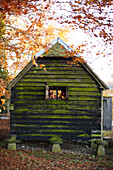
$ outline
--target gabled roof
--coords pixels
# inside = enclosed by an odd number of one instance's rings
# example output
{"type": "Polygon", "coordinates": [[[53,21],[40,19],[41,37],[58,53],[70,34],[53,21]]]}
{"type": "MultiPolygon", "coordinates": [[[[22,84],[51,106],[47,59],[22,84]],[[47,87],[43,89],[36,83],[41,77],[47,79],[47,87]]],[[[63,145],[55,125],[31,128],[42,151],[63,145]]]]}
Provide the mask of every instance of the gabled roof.
{"type": "MultiPolygon", "coordinates": [[[[48,50],[49,49],[57,43],[58,43],[66,49],[67,51],[72,52],[73,51],[74,53],[74,50],[70,47],[59,37],[55,38],[48,46],[48,50]]],[[[45,50],[44,49],[40,50],[37,54],[36,52],[35,57],[38,57],[44,54],[45,52],[45,50]]]]}
{"type": "Polygon", "coordinates": [[[92,69],[86,62],[85,63],[81,63],[83,66],[91,75],[96,81],[100,86],[101,89],[110,89],[108,87],[99,77],[92,69]]]}
{"type": "MultiPolygon", "coordinates": [[[[18,75],[9,83],[7,87],[9,90],[13,87],[14,87],[17,82],[30,70],[33,65],[33,63],[31,60],[18,75]]],[[[99,78],[97,74],[94,73],[94,72],[89,65],[85,62],[80,64],[82,64],[82,65],[90,74],[100,86],[100,88],[104,89],[108,89],[107,85],[99,78]]],[[[49,50],[58,43],[62,46],[63,46],[63,48],[70,52],[74,52],[74,50],[70,47],[62,40],[58,37],[54,39],[48,46],[48,48],[49,50]]],[[[40,56],[45,54],[45,50],[43,49],[41,50],[37,53],[36,54],[34,57],[40,57],[40,56]]],[[[76,57],[79,57],[79,55],[77,56],[76,54],[76,57]]]]}
{"type": "Polygon", "coordinates": [[[13,87],[14,87],[17,82],[30,70],[33,65],[33,63],[34,62],[30,61],[18,75],[7,85],[7,89],[9,89],[9,90],[13,87]]]}

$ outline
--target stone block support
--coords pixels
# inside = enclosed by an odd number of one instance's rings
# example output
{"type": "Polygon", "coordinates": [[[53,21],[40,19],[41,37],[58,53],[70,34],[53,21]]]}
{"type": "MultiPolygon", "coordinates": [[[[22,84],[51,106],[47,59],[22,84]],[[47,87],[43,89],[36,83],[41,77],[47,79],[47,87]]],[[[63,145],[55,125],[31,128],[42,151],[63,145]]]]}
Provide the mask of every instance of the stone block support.
{"type": "Polygon", "coordinates": [[[98,144],[97,152],[97,156],[105,156],[105,147],[104,146],[100,144],[99,146],[98,144]]]}
{"type": "Polygon", "coordinates": [[[12,150],[16,150],[16,136],[14,135],[10,137],[11,138],[7,140],[8,144],[8,145],[7,149],[12,150]]]}
{"type": "Polygon", "coordinates": [[[61,152],[61,149],[59,144],[54,144],[53,143],[52,152],[57,152],[57,153],[61,152]]]}
{"type": "Polygon", "coordinates": [[[16,143],[8,143],[8,149],[10,150],[14,150],[15,152],[16,148],[16,143]]]}
{"type": "Polygon", "coordinates": [[[96,149],[97,153],[96,151],[97,156],[105,156],[105,146],[108,146],[108,142],[107,142],[103,140],[92,140],[91,143],[91,148],[96,149]]]}

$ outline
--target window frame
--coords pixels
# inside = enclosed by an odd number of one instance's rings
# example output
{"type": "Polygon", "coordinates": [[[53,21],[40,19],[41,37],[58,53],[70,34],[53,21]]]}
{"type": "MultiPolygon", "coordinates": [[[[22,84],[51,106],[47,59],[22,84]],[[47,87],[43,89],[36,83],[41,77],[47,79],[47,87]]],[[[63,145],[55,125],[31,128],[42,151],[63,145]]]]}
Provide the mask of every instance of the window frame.
{"type": "Polygon", "coordinates": [[[45,99],[48,100],[53,100],[51,99],[50,98],[50,92],[49,94],[50,87],[54,89],[56,89],[57,95],[56,99],[54,100],[59,100],[58,96],[58,89],[59,89],[64,87],[65,89],[65,99],[60,99],[60,100],[64,100],[64,101],[69,99],[69,87],[68,86],[50,86],[46,85],[45,94],[45,99]]]}

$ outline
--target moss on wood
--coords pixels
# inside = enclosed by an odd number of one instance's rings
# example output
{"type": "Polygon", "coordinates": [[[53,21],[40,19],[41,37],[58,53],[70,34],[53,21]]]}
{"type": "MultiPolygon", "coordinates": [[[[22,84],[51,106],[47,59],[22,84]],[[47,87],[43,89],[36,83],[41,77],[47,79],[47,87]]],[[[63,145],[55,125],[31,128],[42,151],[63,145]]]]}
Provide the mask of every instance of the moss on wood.
{"type": "Polygon", "coordinates": [[[100,105],[99,104],[97,105],[92,104],[94,105],[92,105],[88,104],[87,100],[86,103],[84,100],[84,104],[79,103],[75,105],[67,105],[69,104],[61,105],[53,105],[55,104],[51,105],[53,104],[45,105],[47,104],[41,105],[42,104],[38,105],[40,104],[34,105],[35,104],[31,105],[30,104],[28,105],[18,105],[18,109],[21,109],[19,108],[24,109],[22,108],[26,109],[24,108],[33,109],[44,109],[42,110],[49,109],[64,109],[68,110],[68,112],[72,110],[76,110],[75,109],[79,110],[83,109],[88,110],[86,109],[93,110],[100,110],[100,105]]]}
{"type": "Polygon", "coordinates": [[[63,74],[65,75],[57,74],[56,75],[50,74],[40,75],[36,74],[35,76],[35,74],[32,74],[24,76],[25,79],[30,78],[32,80],[34,79],[32,78],[41,79],[48,79],[46,80],[54,78],[53,79],[57,78],[56,79],[60,78],[71,79],[69,78],[74,79],[83,78],[84,79],[88,79],[92,80],[90,76],[85,74],[80,74],[82,75],[78,74],[80,75],[67,75],[63,74]]]}
{"type": "MultiPolygon", "coordinates": [[[[15,98],[20,99],[37,99],[37,96],[33,96],[32,94],[32,96],[28,95],[29,96],[25,95],[20,95],[15,98]]],[[[40,96],[40,100],[41,98],[44,99],[44,97],[42,96],[40,96]]]]}
{"type": "Polygon", "coordinates": [[[91,135],[85,133],[85,134],[76,135],[79,137],[89,137],[91,135]]]}
{"type": "Polygon", "coordinates": [[[20,116],[16,116],[14,117],[21,118],[25,118],[23,117],[28,118],[46,118],[59,119],[93,119],[94,117],[93,118],[90,114],[90,116],[86,116],[86,115],[81,116],[77,115],[79,116],[76,116],[72,115],[74,116],[70,115],[69,116],[67,115],[56,115],[52,114],[54,115],[40,115],[32,116],[34,115],[28,116],[23,116],[25,115],[20,116]]]}
{"type": "Polygon", "coordinates": [[[69,88],[69,92],[76,92],[74,93],[79,92],[94,92],[95,93],[96,92],[100,94],[99,88],[97,87],[86,87],[80,86],[82,87],[78,87],[74,86],[76,87],[71,87],[69,88]]]}
{"type": "Polygon", "coordinates": [[[71,83],[69,82],[76,83],[87,83],[88,85],[88,83],[92,84],[90,83],[95,84],[94,80],[90,79],[81,79],[83,78],[79,79],[72,79],[70,76],[70,79],[61,78],[63,79],[60,78],[56,79],[51,78],[50,80],[50,78],[46,79],[35,79],[37,78],[33,79],[29,79],[31,78],[26,79],[22,79],[21,82],[34,82],[32,83],[37,82],[37,83],[40,82],[38,83],[42,82],[46,83],[46,82],[50,83],[59,82],[63,83],[61,82],[71,83]]]}
{"type": "MultiPolygon", "coordinates": [[[[61,45],[57,42],[55,45],[50,48],[48,53],[49,57],[52,56],[52,57],[55,56],[64,56],[66,51],[68,51],[62,46],[61,48],[61,45]]],[[[47,56],[47,55],[46,51],[43,55],[43,56],[47,56]]]]}
{"type": "MultiPolygon", "coordinates": [[[[38,64],[45,63],[47,71],[45,71],[41,68],[33,66],[15,86],[15,96],[13,102],[14,102],[15,110],[12,115],[12,133],[14,129],[21,138],[23,136],[28,138],[33,137],[43,137],[39,139],[44,139],[44,137],[51,138],[56,136],[56,134],[63,138],[65,134],[71,138],[86,138],[91,136],[86,132],[82,129],[90,128],[94,127],[94,123],[93,120],[96,121],[100,118],[100,92],[99,85],[86,70],[82,65],[70,67],[67,67],[67,59],[59,60],[61,59],[55,60],[55,59],[50,62],[46,58],[47,64],[43,58],[44,63],[40,59],[38,64]],[[45,89],[46,85],[51,86],[60,86],[69,87],[69,96],[68,100],[45,100],[45,89]]],[[[95,127],[99,126],[95,121],[95,127]]]]}
{"type": "Polygon", "coordinates": [[[45,71],[42,69],[40,70],[33,70],[29,71],[29,75],[32,75],[30,74],[35,75],[39,74],[42,75],[40,74],[45,75],[52,75],[50,74],[56,75],[60,75],[58,74],[63,75],[81,75],[82,77],[83,73],[85,75],[90,75],[86,72],[85,74],[84,70],[82,71],[78,70],[80,71],[74,70],[68,70],[68,71],[64,69],[64,70],[57,71],[59,70],[59,69],[55,71],[53,70],[49,70],[45,71]]]}
{"type": "Polygon", "coordinates": [[[26,87],[22,86],[24,87],[19,86],[14,88],[16,89],[14,90],[24,90],[22,91],[27,90],[33,90],[31,91],[38,90],[45,90],[45,87],[40,86],[34,87],[36,86],[30,86],[26,87]]]}
{"type": "Polygon", "coordinates": [[[34,87],[32,86],[37,87],[44,86],[45,88],[45,83],[39,83],[41,82],[37,83],[38,82],[34,83],[31,82],[23,83],[20,82],[16,84],[16,87],[24,86],[27,87],[34,87]]]}
{"type": "Polygon", "coordinates": [[[27,95],[25,94],[29,95],[33,94],[34,95],[44,95],[45,94],[44,91],[19,91],[15,93],[18,94],[22,94],[24,97],[24,94],[27,95]]]}

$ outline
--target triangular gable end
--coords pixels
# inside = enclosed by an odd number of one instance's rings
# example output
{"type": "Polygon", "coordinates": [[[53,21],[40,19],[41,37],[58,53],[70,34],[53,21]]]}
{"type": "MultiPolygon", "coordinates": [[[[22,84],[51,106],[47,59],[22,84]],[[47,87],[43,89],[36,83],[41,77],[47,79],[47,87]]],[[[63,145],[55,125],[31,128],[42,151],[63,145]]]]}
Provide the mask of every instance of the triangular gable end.
{"type": "MultiPolygon", "coordinates": [[[[49,51],[48,57],[49,56],[64,56],[64,55],[63,51],[64,53],[66,50],[70,52],[74,52],[74,50],[66,44],[63,40],[58,37],[56,38],[49,44],[47,48],[49,51]],[[53,54],[52,50],[54,50],[55,48],[55,52],[53,54]],[[62,53],[61,53],[57,51],[60,50],[62,51],[62,53]]],[[[43,49],[41,50],[37,53],[36,54],[35,56],[36,58],[42,56],[40,55],[47,56],[46,51],[43,49]]]]}
{"type": "Polygon", "coordinates": [[[65,57],[63,56],[67,53],[65,52],[69,52],[65,47],[64,49],[64,45],[63,47],[59,42],[56,42],[52,47],[48,49],[48,51],[43,53],[42,56],[45,57],[55,57],[53,56],[58,57],[65,57]]]}
{"type": "MultiPolygon", "coordinates": [[[[64,51],[66,50],[70,52],[74,52],[74,50],[70,47],[62,40],[58,37],[52,41],[48,46],[49,53],[48,56],[58,56],[58,55],[60,56],[64,56],[64,53],[59,52],[58,51],[58,47],[60,47],[62,51],[62,52],[66,52],[64,51]],[[55,47],[57,49],[55,53],[52,52],[52,48],[54,50],[55,47]],[[61,48],[62,45],[63,48],[61,48]]],[[[8,84],[7,89],[9,89],[9,90],[13,87],[14,87],[17,82],[30,70],[33,65],[33,63],[31,60],[20,73],[8,84]]],[[[107,85],[97,76],[87,63],[83,62],[85,63],[81,63],[83,66],[90,74],[100,86],[100,88],[104,89],[108,89],[107,85]]],[[[39,57],[42,55],[45,56],[47,56],[47,55],[44,49],[41,50],[37,53],[36,54],[34,57],[38,58],[39,57]]],[[[80,55],[76,56],[77,57],[80,55]]]]}
{"type": "MultiPolygon", "coordinates": [[[[7,89],[9,89],[9,90],[13,87],[14,87],[17,82],[29,71],[27,70],[31,70],[29,69],[33,66],[33,62],[31,60],[20,73],[7,85],[7,89]]],[[[75,51],[67,45],[63,40],[58,37],[56,38],[48,45],[48,49],[51,51],[53,49],[51,49],[55,44],[57,49],[57,44],[59,47],[59,43],[63,48],[62,51],[66,51],[65,50],[72,52],[70,51],[75,51]]],[[[44,55],[48,56],[47,55],[44,49],[40,50],[34,57],[34,58],[37,57],[42,56],[40,55],[46,56],[44,55]]],[[[57,54],[59,53],[55,54],[57,55],[63,56],[63,54],[61,55],[61,53],[57,54]]],[[[52,55],[54,53],[51,53],[51,57],[52,55]]]]}
{"type": "MultiPolygon", "coordinates": [[[[74,52],[74,50],[66,44],[63,40],[58,37],[57,38],[53,40],[50,44],[51,45],[48,45],[49,54],[47,55],[44,49],[43,49],[36,54],[35,57],[37,58],[41,56],[41,55],[46,56],[50,56],[48,57],[55,56],[64,56],[64,54],[66,49],[67,51],[71,52],[74,52]],[[57,51],[61,50],[63,52],[64,52],[64,53],[59,52],[57,51]],[[62,46],[63,48],[60,47],[62,46]]],[[[90,74],[98,83],[99,84],[101,89],[109,89],[105,83],[97,76],[88,64],[84,62],[85,63],[82,63],[83,66],[90,74]]],[[[76,57],[80,57],[79,53],[77,56],[76,54],[76,57]]]]}

